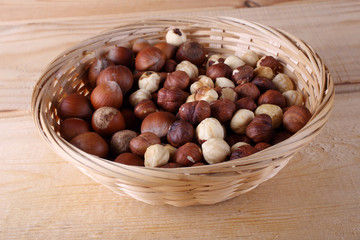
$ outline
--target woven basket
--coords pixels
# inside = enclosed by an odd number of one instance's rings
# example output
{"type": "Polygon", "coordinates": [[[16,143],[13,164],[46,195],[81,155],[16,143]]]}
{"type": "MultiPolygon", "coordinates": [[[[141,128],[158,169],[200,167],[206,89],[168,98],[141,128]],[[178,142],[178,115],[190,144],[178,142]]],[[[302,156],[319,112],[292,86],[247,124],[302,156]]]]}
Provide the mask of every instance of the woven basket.
{"type": "Polygon", "coordinates": [[[312,48],[299,39],[283,31],[255,23],[228,17],[189,17],[182,19],[154,19],[143,21],[124,23],[116,28],[84,41],[71,48],[56,58],[46,69],[34,89],[32,101],[32,111],[34,120],[42,136],[55,152],[72,163],[87,175],[119,194],[126,194],[138,200],[151,204],[168,204],[176,206],[185,206],[203,204],[213,204],[227,200],[249,191],[278,173],[288,162],[295,153],[311,141],[319,132],[329,117],[334,100],[334,89],[333,82],[329,73],[322,61],[312,48]],[[58,103],[69,93],[78,92],[87,95],[90,88],[83,75],[94,58],[107,51],[116,44],[121,45],[130,45],[136,39],[142,37],[154,42],[164,41],[164,37],[170,25],[183,29],[189,39],[197,41],[203,44],[210,55],[218,53],[225,55],[234,54],[240,56],[250,49],[261,55],[273,55],[283,63],[285,72],[296,82],[297,88],[303,92],[306,100],[306,105],[314,115],[305,127],[288,139],[278,144],[248,157],[216,164],[196,167],[168,169],[160,168],[149,168],[125,165],[99,158],[79,150],[60,137],[59,132],[59,125],[60,121],[57,112],[58,103]]]}

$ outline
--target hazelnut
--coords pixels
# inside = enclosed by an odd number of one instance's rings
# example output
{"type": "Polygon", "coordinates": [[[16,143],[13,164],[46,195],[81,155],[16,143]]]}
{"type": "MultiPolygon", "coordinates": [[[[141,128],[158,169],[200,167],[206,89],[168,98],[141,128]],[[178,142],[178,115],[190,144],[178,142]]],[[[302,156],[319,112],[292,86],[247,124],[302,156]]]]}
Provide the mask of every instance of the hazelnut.
{"type": "Polygon", "coordinates": [[[251,66],[254,67],[255,67],[259,59],[258,55],[253,51],[250,50],[250,51],[245,52],[241,57],[241,58],[246,64],[251,66]]]}
{"type": "Polygon", "coordinates": [[[100,72],[97,79],[97,85],[99,85],[104,82],[109,81],[114,81],[118,83],[122,91],[123,95],[125,95],[132,87],[134,82],[132,72],[125,66],[119,65],[115,65],[117,66],[110,66],[100,72]]]}
{"type": "Polygon", "coordinates": [[[190,102],[194,102],[195,100],[195,94],[192,94],[188,96],[186,100],[186,103],[190,102]]]}
{"type": "Polygon", "coordinates": [[[116,82],[112,81],[107,81],[109,82],[104,82],[94,88],[90,96],[90,100],[94,108],[97,109],[101,107],[107,106],[116,108],[120,108],[123,102],[123,95],[120,87],[116,82]]]}
{"type": "Polygon", "coordinates": [[[208,59],[206,65],[206,69],[210,66],[217,64],[220,62],[224,63],[225,60],[223,56],[215,54],[213,55],[211,55],[208,59]]]}
{"type": "Polygon", "coordinates": [[[230,127],[235,133],[240,134],[244,134],[247,126],[253,119],[255,117],[253,112],[247,109],[241,109],[237,111],[236,111],[230,122],[230,127]]]}
{"type": "Polygon", "coordinates": [[[229,145],[222,139],[220,138],[211,138],[201,145],[204,158],[208,164],[213,164],[225,161],[228,155],[229,156],[231,152],[229,145]]]}
{"type": "Polygon", "coordinates": [[[305,126],[306,124],[310,119],[312,115],[308,109],[306,107],[302,106],[293,105],[284,113],[283,124],[284,128],[291,133],[295,133],[305,126]]]}
{"type": "Polygon", "coordinates": [[[276,90],[276,88],[274,84],[273,84],[271,80],[263,77],[255,77],[252,81],[252,83],[256,85],[260,91],[262,93],[263,93],[268,90],[276,90]]]}
{"type": "Polygon", "coordinates": [[[222,100],[217,100],[212,102],[210,106],[211,108],[211,116],[219,120],[220,123],[224,123],[230,120],[231,120],[232,117],[236,109],[235,103],[227,99],[220,99],[222,100]]]}
{"type": "Polygon", "coordinates": [[[136,53],[140,52],[143,49],[151,46],[151,45],[148,40],[141,38],[137,39],[136,39],[133,44],[132,49],[133,52],[136,53]]]}
{"type": "Polygon", "coordinates": [[[106,68],[110,66],[113,66],[114,64],[112,61],[104,57],[98,57],[100,58],[96,58],[94,62],[90,65],[88,75],[89,80],[90,84],[92,87],[96,86],[96,80],[100,72],[106,68]]]}
{"type": "Polygon", "coordinates": [[[245,65],[245,62],[238,57],[233,55],[226,57],[225,61],[223,62],[227,65],[230,66],[232,70],[233,70],[241,66],[245,65]]]}
{"type": "Polygon", "coordinates": [[[164,84],[165,89],[166,88],[175,87],[179,88],[183,90],[187,88],[190,82],[189,76],[188,76],[186,72],[179,70],[181,71],[175,71],[171,73],[168,74],[164,84]]]}
{"type": "Polygon", "coordinates": [[[162,71],[166,73],[174,72],[176,68],[177,64],[177,62],[175,60],[171,59],[167,59],[163,67],[162,71]]]}
{"type": "Polygon", "coordinates": [[[272,144],[274,145],[283,141],[287,139],[293,135],[291,134],[290,133],[285,131],[282,131],[280,132],[275,133],[271,141],[272,144]]]}
{"type": "Polygon", "coordinates": [[[176,46],[173,45],[165,42],[160,42],[156,44],[153,46],[159,49],[165,54],[167,60],[168,59],[172,59],[177,49],[176,46]]]}
{"type": "Polygon", "coordinates": [[[123,153],[119,155],[114,161],[120,163],[128,165],[139,166],[144,166],[144,160],[142,159],[138,156],[132,153],[123,153]]]}
{"type": "Polygon", "coordinates": [[[129,101],[132,106],[135,106],[140,102],[147,99],[147,100],[151,100],[152,99],[152,95],[151,94],[148,90],[144,89],[139,89],[133,93],[129,96],[129,101]]]}
{"type": "Polygon", "coordinates": [[[193,42],[189,41],[180,45],[176,53],[176,61],[180,62],[186,60],[192,63],[197,66],[201,66],[205,60],[205,51],[203,45],[197,42],[193,42]]]}
{"type": "Polygon", "coordinates": [[[171,124],[176,121],[176,117],[172,114],[168,112],[160,111],[159,112],[155,112],[148,115],[143,121],[141,125],[141,133],[147,132],[151,132],[155,134],[160,138],[165,137],[171,124]]]}
{"type": "Polygon", "coordinates": [[[232,134],[227,137],[226,137],[225,141],[229,144],[230,147],[237,143],[238,142],[245,142],[249,144],[252,144],[252,140],[247,136],[243,134],[239,135],[241,134],[232,133],[234,134],[232,134]]]}
{"type": "Polygon", "coordinates": [[[147,116],[152,113],[157,111],[157,109],[155,105],[151,100],[146,99],[144,100],[143,100],[136,105],[134,109],[134,113],[136,117],[142,120],[147,116]]]}
{"type": "Polygon", "coordinates": [[[207,68],[206,72],[206,76],[214,80],[219,77],[222,77],[231,78],[232,73],[232,69],[227,65],[223,63],[217,63],[219,64],[212,65],[207,68]]]}
{"type": "Polygon", "coordinates": [[[270,141],[272,137],[274,132],[273,133],[272,122],[270,116],[266,114],[262,114],[258,115],[250,122],[246,128],[246,135],[253,141],[257,143],[260,142],[268,142],[270,141]]]}
{"type": "Polygon", "coordinates": [[[199,71],[197,67],[197,66],[186,60],[184,60],[177,65],[175,69],[176,71],[180,70],[186,72],[191,80],[195,78],[199,75],[199,71]]]}
{"type": "Polygon", "coordinates": [[[261,66],[257,67],[254,71],[254,75],[258,77],[262,77],[270,79],[273,79],[274,78],[274,74],[271,68],[269,67],[264,66],[261,66]]]}
{"type": "Polygon", "coordinates": [[[260,92],[258,88],[257,88],[255,84],[251,83],[245,83],[241,85],[238,85],[235,89],[235,90],[237,93],[239,98],[248,97],[252,98],[254,101],[260,96],[260,92]]]}
{"type": "Polygon", "coordinates": [[[230,149],[231,149],[231,152],[235,151],[238,147],[246,145],[249,145],[249,143],[245,142],[239,142],[235,143],[234,145],[232,145],[230,149]]]}
{"type": "Polygon", "coordinates": [[[188,97],[184,91],[176,87],[171,87],[169,88],[161,88],[158,92],[157,102],[158,106],[169,112],[170,112],[174,113],[178,111],[179,107],[184,103],[187,97],[188,97]]]}
{"type": "Polygon", "coordinates": [[[294,90],[289,90],[282,93],[284,97],[286,102],[286,106],[299,105],[299,106],[303,105],[304,101],[303,99],[303,95],[300,91],[294,90]]]}
{"type": "Polygon", "coordinates": [[[175,158],[175,162],[183,166],[189,166],[193,165],[193,164],[201,161],[203,156],[202,157],[202,152],[200,147],[197,144],[193,143],[186,143],[176,150],[174,158],[175,158]]]}
{"type": "Polygon", "coordinates": [[[268,90],[260,96],[258,100],[258,105],[267,104],[271,104],[279,106],[281,108],[285,107],[286,105],[285,97],[279,91],[275,90],[268,90]]]}
{"type": "Polygon", "coordinates": [[[219,138],[223,139],[225,135],[225,132],[223,127],[219,121],[217,119],[210,117],[211,118],[207,118],[200,122],[196,129],[196,136],[200,144],[204,143],[206,141],[211,138],[219,138]]]}
{"type": "Polygon", "coordinates": [[[130,147],[129,145],[130,141],[138,135],[137,133],[131,130],[122,130],[113,134],[110,141],[110,146],[113,152],[117,155],[118,155],[124,152],[130,152],[130,147]]]}
{"type": "Polygon", "coordinates": [[[261,58],[260,58],[258,62],[257,63],[257,67],[263,66],[268,67],[270,67],[274,73],[276,73],[281,72],[283,67],[279,61],[273,57],[271,56],[265,56],[261,58]]]}
{"type": "Polygon", "coordinates": [[[233,102],[237,101],[238,96],[234,89],[234,88],[227,87],[219,88],[221,87],[216,87],[214,90],[218,93],[219,99],[225,99],[229,100],[233,102]]]}
{"type": "Polygon", "coordinates": [[[205,119],[211,116],[211,110],[210,105],[208,102],[204,101],[195,101],[193,102],[184,103],[184,104],[180,106],[179,111],[179,117],[184,120],[189,122],[192,124],[197,124],[204,120],[205,119]]]}
{"type": "Polygon", "coordinates": [[[166,42],[175,46],[179,46],[183,43],[186,42],[187,39],[185,34],[182,30],[178,28],[173,28],[175,29],[170,29],[167,33],[165,39],[166,37],[166,42]]]}
{"type": "Polygon", "coordinates": [[[250,145],[244,145],[239,147],[233,151],[230,157],[230,160],[233,160],[241,158],[246,157],[253,154],[257,152],[257,150],[253,147],[250,145]]]}
{"type": "Polygon", "coordinates": [[[170,126],[167,135],[167,139],[170,144],[175,147],[179,147],[183,145],[188,142],[192,142],[194,135],[194,129],[192,125],[188,122],[183,120],[177,120],[170,126]]]}
{"type": "Polygon", "coordinates": [[[181,167],[183,166],[179,164],[174,162],[169,162],[166,164],[159,167],[164,168],[176,168],[181,167]]]}
{"type": "Polygon", "coordinates": [[[169,144],[164,144],[164,147],[169,151],[170,157],[169,161],[175,161],[175,153],[177,150],[178,149],[173,146],[169,144]]]}
{"type": "Polygon", "coordinates": [[[257,143],[254,147],[257,151],[261,151],[271,146],[271,144],[264,142],[261,142],[257,143]]]}
{"type": "Polygon", "coordinates": [[[248,65],[243,65],[233,70],[231,79],[238,85],[240,85],[245,83],[250,82],[254,75],[254,71],[252,67],[248,65]]]}
{"type": "Polygon", "coordinates": [[[218,95],[216,91],[212,88],[207,86],[204,86],[196,90],[195,96],[195,100],[197,101],[204,100],[210,103],[218,99],[218,95]]]}
{"type": "Polygon", "coordinates": [[[60,125],[60,134],[65,140],[69,141],[73,138],[82,133],[91,131],[90,130],[90,126],[89,123],[82,119],[78,118],[68,118],[64,120],[63,120],[60,125]]]}
{"type": "Polygon", "coordinates": [[[204,86],[209,86],[207,87],[213,88],[214,86],[213,80],[211,78],[201,75],[203,76],[199,76],[199,80],[191,84],[190,89],[191,94],[195,94],[198,89],[204,86]]]}
{"type": "Polygon", "coordinates": [[[140,156],[142,156],[144,155],[147,148],[152,145],[156,144],[160,144],[161,142],[160,138],[155,134],[151,132],[145,132],[141,134],[131,139],[131,140],[129,143],[129,145],[131,152],[140,156]]]}
{"type": "Polygon", "coordinates": [[[108,152],[109,149],[107,144],[103,138],[98,134],[94,132],[86,132],[81,134],[80,134],[73,138],[70,142],[71,144],[85,152],[99,157],[104,158],[107,156],[108,152]]]}
{"type": "Polygon", "coordinates": [[[63,99],[58,108],[59,117],[63,119],[68,118],[81,118],[86,120],[87,119],[91,118],[92,112],[92,108],[90,103],[86,96],[76,93],[71,93],[63,99]]]}
{"type": "Polygon", "coordinates": [[[215,87],[220,87],[222,88],[226,87],[235,88],[235,84],[229,79],[224,77],[218,77],[220,78],[216,78],[215,85],[215,87]]]}
{"type": "Polygon", "coordinates": [[[93,115],[91,123],[94,130],[101,135],[107,137],[111,136],[113,134],[118,131],[125,129],[125,121],[122,114],[121,113],[118,109],[111,107],[101,107],[96,110],[93,115]]]}
{"type": "Polygon", "coordinates": [[[124,66],[131,67],[133,63],[133,60],[134,56],[132,50],[128,48],[120,46],[116,46],[111,49],[110,50],[107,55],[107,58],[114,62],[115,64],[124,66]]]}
{"type": "Polygon", "coordinates": [[[198,162],[192,165],[191,166],[191,167],[202,166],[207,165],[203,162],[198,162]]]}
{"type": "Polygon", "coordinates": [[[135,116],[133,109],[123,108],[122,107],[121,112],[125,120],[125,123],[126,129],[133,130],[139,132],[140,130],[140,123],[139,119],[135,116]]]}
{"type": "Polygon", "coordinates": [[[159,88],[160,80],[160,76],[158,73],[151,71],[146,71],[148,72],[144,72],[139,79],[138,83],[139,89],[145,89],[152,93],[158,90],[159,88]]]}
{"type": "Polygon", "coordinates": [[[282,73],[278,73],[272,80],[272,81],[275,86],[280,92],[284,92],[290,90],[294,90],[294,85],[292,81],[288,76],[288,75],[282,73]]]}
{"type": "Polygon", "coordinates": [[[264,114],[266,114],[270,116],[272,120],[272,126],[273,128],[277,128],[281,126],[283,119],[283,113],[282,109],[278,106],[273,104],[263,104],[259,106],[258,106],[256,110],[255,111],[255,115],[264,114]]]}
{"type": "Polygon", "coordinates": [[[144,163],[145,167],[159,167],[168,163],[170,156],[169,152],[165,147],[160,144],[156,144],[149,146],[146,150],[146,151],[144,155],[144,163]]]}
{"type": "Polygon", "coordinates": [[[236,108],[237,110],[242,109],[247,109],[251,111],[255,111],[257,107],[257,105],[251,97],[243,97],[235,102],[236,108]]]}
{"type": "Polygon", "coordinates": [[[154,47],[147,47],[149,48],[142,49],[137,55],[135,59],[135,66],[136,70],[141,71],[160,71],[163,67],[165,63],[166,59],[166,55],[158,48],[154,47]]]}

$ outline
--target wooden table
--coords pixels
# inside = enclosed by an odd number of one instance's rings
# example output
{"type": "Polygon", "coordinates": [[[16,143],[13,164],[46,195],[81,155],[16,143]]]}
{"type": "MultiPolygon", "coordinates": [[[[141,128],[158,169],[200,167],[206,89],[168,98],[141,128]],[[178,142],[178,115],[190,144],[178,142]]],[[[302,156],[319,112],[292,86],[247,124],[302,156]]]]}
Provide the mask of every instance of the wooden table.
{"type": "Polygon", "coordinates": [[[72,1],[0,1],[0,197],[0,239],[209,239],[360,239],[360,18],[360,1],[309,1],[280,3],[285,1],[257,1],[264,5],[278,3],[271,6],[255,8],[237,8],[243,5],[243,1],[208,1],[205,8],[197,1],[157,1],[153,4],[142,0],[131,5],[128,1],[110,1],[104,4],[101,0],[84,1],[72,1]],[[249,193],[216,205],[179,208],[168,206],[151,206],[124,196],[119,196],[85,176],[73,166],[56,155],[43,141],[33,123],[30,111],[30,101],[33,88],[43,69],[59,53],[76,43],[120,23],[124,18],[139,18],[151,16],[172,16],[177,15],[222,15],[238,17],[281,28],[303,39],[316,49],[331,71],[336,85],[336,98],[332,116],[319,136],[309,145],[296,155],[279,174],[249,193]]]}

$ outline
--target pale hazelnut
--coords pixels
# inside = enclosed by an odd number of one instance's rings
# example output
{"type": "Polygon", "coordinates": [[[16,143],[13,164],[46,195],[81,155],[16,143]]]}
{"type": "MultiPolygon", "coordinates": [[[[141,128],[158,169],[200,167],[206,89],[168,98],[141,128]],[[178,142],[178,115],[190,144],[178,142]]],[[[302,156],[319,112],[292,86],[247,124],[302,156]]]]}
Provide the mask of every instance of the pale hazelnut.
{"type": "Polygon", "coordinates": [[[216,78],[215,85],[215,87],[222,87],[220,88],[226,87],[235,88],[235,86],[234,82],[227,78],[223,77],[218,77],[220,78],[216,78]]]}
{"type": "Polygon", "coordinates": [[[220,89],[218,87],[214,89],[217,91],[217,92],[219,96],[219,99],[227,99],[233,102],[237,101],[238,97],[238,95],[234,89],[235,88],[225,87],[224,87],[220,89]]]}
{"type": "Polygon", "coordinates": [[[248,65],[249,65],[253,67],[255,67],[259,59],[258,55],[253,51],[250,50],[250,51],[245,52],[244,55],[241,56],[241,59],[248,65]]]}
{"type": "Polygon", "coordinates": [[[263,104],[259,106],[258,106],[256,110],[255,111],[255,115],[266,114],[270,116],[272,120],[272,126],[273,128],[277,128],[281,126],[283,119],[283,113],[282,109],[278,106],[273,104],[263,104]]]}
{"type": "Polygon", "coordinates": [[[166,164],[169,160],[170,158],[170,154],[167,148],[160,144],[156,144],[149,146],[146,150],[146,151],[144,155],[144,163],[145,167],[159,167],[166,164]]]}
{"type": "Polygon", "coordinates": [[[231,146],[231,152],[235,151],[238,147],[246,145],[249,145],[249,143],[245,142],[239,142],[235,143],[235,144],[231,146]]]}
{"type": "Polygon", "coordinates": [[[199,75],[199,71],[197,67],[197,66],[186,60],[184,60],[177,65],[175,70],[178,71],[180,70],[186,72],[191,80],[195,78],[199,75]]]}
{"type": "Polygon", "coordinates": [[[211,55],[208,59],[206,64],[206,68],[207,68],[212,65],[219,63],[220,61],[224,62],[224,60],[225,60],[223,56],[215,54],[213,55],[211,55]]]}
{"type": "Polygon", "coordinates": [[[183,43],[185,43],[187,39],[186,36],[186,35],[181,29],[177,28],[175,28],[168,30],[168,31],[165,38],[166,38],[166,42],[175,46],[179,46],[183,43]]]}
{"type": "Polygon", "coordinates": [[[186,100],[186,103],[190,102],[194,102],[195,100],[195,94],[192,94],[188,96],[186,100]]]}
{"type": "Polygon", "coordinates": [[[199,80],[191,84],[190,89],[191,94],[195,94],[198,89],[202,87],[207,86],[211,88],[215,87],[214,86],[214,84],[211,78],[207,77],[208,76],[201,75],[200,77],[199,75],[199,80]]]}
{"type": "Polygon", "coordinates": [[[226,143],[226,141],[220,138],[211,138],[202,144],[201,149],[202,147],[203,156],[207,163],[212,164],[213,164],[225,161],[227,157],[231,154],[230,146],[226,143]]]}
{"type": "Polygon", "coordinates": [[[139,89],[145,89],[152,93],[158,90],[160,82],[160,75],[157,73],[152,71],[148,71],[144,73],[143,73],[139,79],[138,83],[139,89]]]}
{"type": "Polygon", "coordinates": [[[245,65],[245,62],[238,57],[233,55],[226,57],[225,61],[224,62],[224,63],[232,68],[232,70],[233,70],[241,66],[245,65]]]}
{"type": "Polygon", "coordinates": [[[225,132],[223,127],[221,124],[217,119],[213,118],[207,118],[202,121],[199,124],[196,129],[196,136],[200,144],[204,143],[206,141],[211,138],[219,138],[223,139],[225,135],[225,132]]]}
{"type": "Polygon", "coordinates": [[[206,101],[210,103],[218,99],[218,95],[216,91],[212,88],[207,86],[204,86],[198,89],[197,90],[195,94],[195,100],[198,101],[202,100],[206,101]]]}
{"type": "Polygon", "coordinates": [[[289,90],[282,93],[285,98],[286,104],[286,106],[300,105],[299,106],[303,105],[304,101],[303,99],[303,95],[300,91],[294,90],[289,90]]]}
{"type": "Polygon", "coordinates": [[[244,134],[247,126],[252,120],[255,116],[253,112],[247,109],[241,109],[236,112],[235,113],[230,122],[230,127],[235,133],[240,134],[244,134]]]}
{"type": "Polygon", "coordinates": [[[175,154],[177,150],[177,148],[176,148],[170,144],[163,144],[164,147],[168,150],[170,155],[170,159],[168,160],[173,161],[175,160],[175,154]]]}
{"type": "Polygon", "coordinates": [[[281,72],[283,67],[282,66],[280,62],[278,60],[271,56],[263,56],[262,59],[261,57],[257,63],[257,67],[263,66],[270,67],[274,73],[276,73],[281,72]]]}
{"type": "Polygon", "coordinates": [[[284,92],[290,90],[294,90],[294,85],[292,81],[288,75],[282,73],[278,73],[272,80],[272,81],[275,86],[280,92],[284,92]]]}
{"type": "Polygon", "coordinates": [[[129,96],[129,100],[130,104],[134,107],[140,102],[143,100],[150,100],[152,99],[152,95],[151,94],[148,90],[144,89],[138,89],[138,90],[134,92],[129,96]]]}
{"type": "Polygon", "coordinates": [[[256,68],[255,67],[254,74],[255,76],[259,77],[263,77],[268,79],[272,79],[274,78],[274,74],[272,69],[269,67],[264,66],[260,66],[256,68]]]}

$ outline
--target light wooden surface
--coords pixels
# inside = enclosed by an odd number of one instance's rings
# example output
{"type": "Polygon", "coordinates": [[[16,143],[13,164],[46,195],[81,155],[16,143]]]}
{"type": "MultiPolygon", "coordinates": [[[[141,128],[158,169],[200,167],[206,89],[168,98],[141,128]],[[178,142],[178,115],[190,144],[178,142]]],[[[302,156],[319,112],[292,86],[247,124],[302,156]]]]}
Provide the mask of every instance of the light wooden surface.
{"type": "MultiPolygon", "coordinates": [[[[186,1],[181,10],[175,12],[169,7],[161,8],[162,12],[139,10],[147,13],[131,12],[124,13],[118,8],[96,8],[100,2],[94,0],[78,15],[70,10],[61,15],[56,6],[73,7],[73,1],[31,1],[21,7],[22,1],[0,1],[0,103],[0,239],[360,239],[360,129],[359,125],[360,107],[360,1],[307,1],[274,5],[268,7],[237,9],[215,7],[218,1],[210,1],[212,5],[201,11],[193,5],[197,1],[186,1]],[[244,18],[281,28],[303,39],[313,46],[324,60],[332,73],[336,84],[336,100],[331,118],[319,136],[308,146],[298,153],[278,175],[249,193],[217,205],[180,208],[168,206],[151,206],[124,196],[119,196],[88,178],[74,167],[54,154],[41,138],[33,124],[30,111],[30,100],[33,87],[47,63],[71,45],[116,25],[124,18],[151,16],[198,15],[224,15],[244,18]],[[26,5],[30,11],[25,13],[26,5]]],[[[226,1],[232,7],[235,1],[226,1]]]]}

